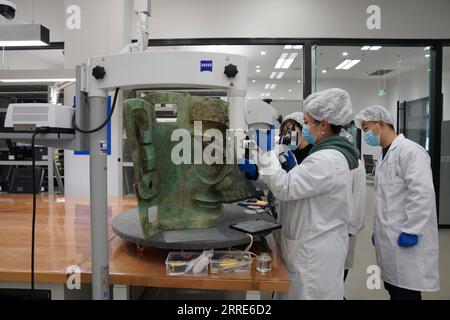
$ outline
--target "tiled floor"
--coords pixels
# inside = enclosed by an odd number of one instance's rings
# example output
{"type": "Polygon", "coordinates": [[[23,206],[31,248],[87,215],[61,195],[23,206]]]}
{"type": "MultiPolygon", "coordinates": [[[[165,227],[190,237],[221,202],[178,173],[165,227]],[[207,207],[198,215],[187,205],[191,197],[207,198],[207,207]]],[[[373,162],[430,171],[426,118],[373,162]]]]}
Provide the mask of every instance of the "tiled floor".
{"type": "MultiPolygon", "coordinates": [[[[371,241],[373,214],[373,186],[369,184],[367,190],[367,201],[366,206],[367,210],[365,227],[358,236],[355,255],[355,263],[353,269],[351,269],[346,282],[345,291],[346,298],[350,300],[360,299],[364,300],[373,299],[388,299],[389,297],[381,284],[381,289],[368,290],[366,283],[369,276],[367,272],[368,267],[376,264],[375,253],[371,241]]],[[[219,300],[232,299],[236,299],[240,300],[245,299],[245,292],[239,292],[208,291],[196,290],[174,289],[154,288],[147,288],[142,297],[144,299],[181,299],[185,300],[194,299],[215,299],[219,300]]],[[[439,231],[440,249],[440,271],[441,291],[434,293],[423,293],[423,299],[450,299],[450,230],[446,229],[439,231]]],[[[262,299],[271,299],[271,293],[262,293],[262,299]]]]}

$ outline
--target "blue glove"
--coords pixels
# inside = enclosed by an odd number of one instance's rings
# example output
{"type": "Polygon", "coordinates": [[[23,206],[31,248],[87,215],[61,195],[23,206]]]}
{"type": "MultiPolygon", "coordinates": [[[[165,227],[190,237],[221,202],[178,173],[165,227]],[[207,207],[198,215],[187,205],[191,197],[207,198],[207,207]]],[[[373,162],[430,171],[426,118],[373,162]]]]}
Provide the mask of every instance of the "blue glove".
{"type": "Polygon", "coordinates": [[[248,159],[240,159],[238,162],[238,167],[240,171],[244,172],[247,178],[250,179],[256,179],[258,176],[258,170],[256,164],[252,161],[248,159]]]}
{"type": "Polygon", "coordinates": [[[408,234],[403,232],[402,232],[399,237],[398,240],[398,245],[401,247],[412,247],[418,244],[418,239],[417,235],[408,234]]]}
{"type": "Polygon", "coordinates": [[[289,150],[287,154],[285,152],[283,155],[286,160],[287,165],[285,169],[288,172],[297,165],[296,157],[295,156],[292,151],[289,150]]]}
{"type": "Polygon", "coordinates": [[[256,142],[259,148],[263,150],[264,151],[270,151],[274,149],[275,145],[275,127],[273,124],[270,129],[264,130],[266,129],[256,129],[256,142]]]}
{"type": "Polygon", "coordinates": [[[375,246],[375,242],[374,233],[372,233],[371,242],[372,240],[372,245],[375,246]]]}

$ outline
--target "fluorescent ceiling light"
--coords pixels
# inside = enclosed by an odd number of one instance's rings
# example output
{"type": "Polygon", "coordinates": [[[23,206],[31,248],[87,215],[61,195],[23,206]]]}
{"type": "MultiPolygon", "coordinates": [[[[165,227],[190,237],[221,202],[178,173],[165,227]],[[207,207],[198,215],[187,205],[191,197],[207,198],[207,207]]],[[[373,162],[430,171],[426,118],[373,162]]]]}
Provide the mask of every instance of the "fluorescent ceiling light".
{"type": "Polygon", "coordinates": [[[425,57],[425,58],[429,58],[430,56],[430,54],[426,54],[425,57]]]}
{"type": "Polygon", "coordinates": [[[292,49],[293,45],[286,45],[285,44],[284,49],[292,49]]]}
{"type": "Polygon", "coordinates": [[[257,80],[252,80],[252,83],[255,83],[256,81],[257,80]]]}
{"type": "Polygon", "coordinates": [[[359,63],[362,60],[351,60],[351,62],[350,62],[344,66],[343,67],[342,69],[344,70],[348,70],[350,69],[359,63]]]}
{"type": "Polygon", "coordinates": [[[282,53],[278,59],[274,68],[276,69],[280,69],[284,63],[286,58],[287,58],[288,54],[289,53],[282,53]]]}
{"type": "Polygon", "coordinates": [[[262,69],[258,69],[255,71],[259,73],[261,70],[262,69]]]}
{"type": "Polygon", "coordinates": [[[41,46],[48,46],[50,43],[49,30],[43,26],[38,24],[2,24],[0,27],[0,46],[8,47],[41,46]]]}
{"type": "Polygon", "coordinates": [[[281,97],[281,100],[285,99],[283,98],[285,97],[281,97]]]}
{"type": "Polygon", "coordinates": [[[344,56],[348,56],[348,52],[343,52],[342,55],[344,56]]]}
{"type": "Polygon", "coordinates": [[[287,69],[291,66],[298,54],[299,53],[291,53],[288,59],[285,59],[285,60],[282,65],[281,68],[283,69],[287,69]]]}
{"type": "Polygon", "coordinates": [[[258,65],[255,67],[258,69],[261,67],[258,65]]]}
{"type": "Polygon", "coordinates": [[[283,77],[285,73],[286,72],[279,72],[277,76],[275,77],[278,79],[284,78],[283,77]]]}
{"type": "Polygon", "coordinates": [[[301,45],[286,45],[285,44],[284,49],[288,50],[293,49],[298,50],[303,48],[303,46],[301,45]]]}
{"type": "Polygon", "coordinates": [[[271,90],[274,90],[275,89],[277,85],[276,84],[272,84],[270,87],[271,90]]]}
{"type": "Polygon", "coordinates": [[[290,89],[287,91],[290,93],[293,91],[290,89]]]}
{"type": "Polygon", "coordinates": [[[269,78],[272,79],[276,77],[277,73],[278,72],[272,72],[269,78]]]}
{"type": "Polygon", "coordinates": [[[425,47],[424,46],[424,51],[428,51],[432,48],[429,46],[425,47]]]}
{"type": "Polygon", "coordinates": [[[262,55],[266,55],[266,51],[261,51],[260,54],[262,55]]]}
{"type": "Polygon", "coordinates": [[[301,49],[304,47],[301,45],[297,45],[293,46],[293,49],[301,49]]]}
{"type": "Polygon", "coordinates": [[[324,73],[327,73],[327,71],[328,70],[324,69],[323,68],[322,73],[326,74],[324,73]]]}
{"type": "Polygon", "coordinates": [[[373,51],[377,51],[381,49],[383,47],[381,46],[374,46],[370,47],[370,50],[373,51]]]}
{"type": "Polygon", "coordinates": [[[370,46],[363,46],[361,49],[361,50],[366,51],[370,49],[370,46]]]}
{"type": "Polygon", "coordinates": [[[266,88],[266,90],[270,88],[270,84],[266,84],[264,88],[265,90],[266,88]]]}
{"type": "Polygon", "coordinates": [[[347,59],[346,59],[337,66],[335,68],[336,70],[340,70],[341,69],[350,62],[353,60],[347,59]]]}
{"type": "Polygon", "coordinates": [[[301,80],[297,80],[297,83],[301,83],[301,80]]]}
{"type": "Polygon", "coordinates": [[[43,82],[45,83],[50,82],[54,83],[59,82],[72,82],[77,80],[74,78],[66,78],[64,79],[0,79],[0,82],[9,83],[32,83],[43,82]]]}

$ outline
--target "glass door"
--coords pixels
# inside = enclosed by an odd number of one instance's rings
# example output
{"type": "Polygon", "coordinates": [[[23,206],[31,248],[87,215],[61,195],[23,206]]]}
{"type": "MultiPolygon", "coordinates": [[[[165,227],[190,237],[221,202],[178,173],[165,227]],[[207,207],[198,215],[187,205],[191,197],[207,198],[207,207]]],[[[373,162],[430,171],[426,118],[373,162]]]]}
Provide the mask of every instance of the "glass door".
{"type": "Polygon", "coordinates": [[[442,83],[443,99],[443,118],[441,130],[441,150],[440,183],[439,212],[439,224],[442,226],[450,226],[450,199],[449,195],[450,187],[450,145],[449,141],[450,133],[450,47],[444,47],[443,52],[443,79],[442,83]]]}

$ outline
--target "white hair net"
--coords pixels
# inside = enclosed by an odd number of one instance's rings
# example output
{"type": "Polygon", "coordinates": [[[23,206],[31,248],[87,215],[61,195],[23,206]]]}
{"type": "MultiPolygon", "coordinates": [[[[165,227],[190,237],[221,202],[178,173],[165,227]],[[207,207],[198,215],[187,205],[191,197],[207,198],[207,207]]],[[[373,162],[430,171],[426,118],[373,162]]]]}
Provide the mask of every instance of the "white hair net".
{"type": "Polygon", "coordinates": [[[354,120],[355,121],[355,125],[359,128],[361,128],[362,122],[365,121],[384,121],[385,123],[393,125],[394,124],[393,119],[389,111],[385,109],[385,108],[381,106],[375,105],[376,106],[371,106],[366,108],[358,114],[356,116],[354,120]]]}
{"type": "Polygon", "coordinates": [[[342,89],[337,88],[333,88],[314,93],[312,94],[305,99],[304,104],[304,111],[309,113],[310,116],[316,120],[320,121],[327,120],[329,124],[338,125],[346,125],[351,121],[352,115],[352,105],[350,96],[348,92],[342,89]]]}
{"type": "Polygon", "coordinates": [[[303,127],[305,125],[304,120],[304,114],[301,112],[295,112],[293,113],[288,115],[284,118],[283,122],[287,120],[291,119],[297,122],[303,127]]]}

